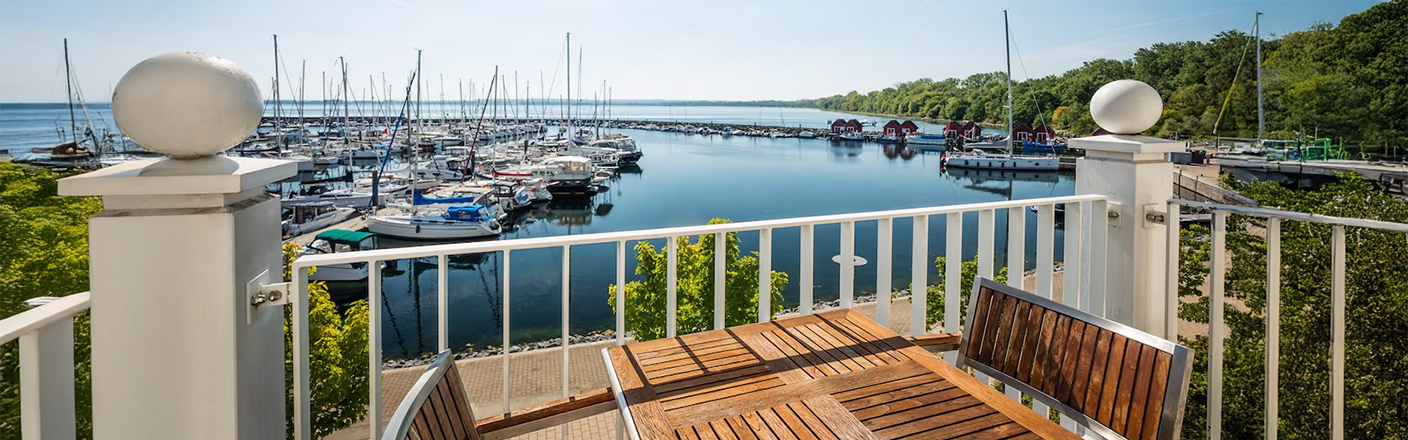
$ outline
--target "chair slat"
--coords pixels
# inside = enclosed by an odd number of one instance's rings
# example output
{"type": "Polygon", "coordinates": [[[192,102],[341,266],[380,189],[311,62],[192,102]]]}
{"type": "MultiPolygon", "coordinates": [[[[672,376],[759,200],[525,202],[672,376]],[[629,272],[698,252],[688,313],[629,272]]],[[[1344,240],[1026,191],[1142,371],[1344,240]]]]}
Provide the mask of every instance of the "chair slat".
{"type": "Polygon", "coordinates": [[[988,364],[996,368],[1001,369],[1005,368],[1006,353],[1012,337],[1013,322],[1015,317],[1018,300],[1014,297],[1008,295],[1003,302],[1003,304],[997,325],[998,329],[995,335],[992,339],[994,344],[988,364]]]}
{"type": "Polygon", "coordinates": [[[1085,400],[1082,403],[1082,413],[1094,419],[1098,419],[1099,409],[1101,405],[1100,397],[1103,391],[1105,374],[1109,364],[1110,346],[1114,333],[1107,330],[1101,329],[1098,335],[1094,353],[1091,359],[1091,365],[1085,400]]]}
{"type": "Polygon", "coordinates": [[[1018,301],[1016,312],[1013,318],[1011,337],[1002,368],[1003,372],[1011,376],[1015,377],[1018,369],[1022,361],[1021,352],[1025,345],[1026,335],[1030,327],[1027,325],[1032,304],[1025,301],[1018,301]]]}
{"type": "Polygon", "coordinates": [[[1079,363],[1079,359],[1085,330],[1087,323],[1073,318],[1067,340],[1064,355],[1061,361],[1060,373],[1061,377],[1058,383],[1056,397],[1063,403],[1070,405],[1075,372],[1079,363]]]}
{"type": "Polygon", "coordinates": [[[1100,399],[1101,403],[1098,415],[1096,418],[1098,422],[1107,426],[1111,426],[1113,422],[1113,415],[1120,378],[1124,365],[1123,361],[1126,350],[1127,340],[1125,336],[1116,334],[1113,338],[1110,349],[1110,358],[1107,363],[1103,388],[1100,399]]]}
{"type": "Polygon", "coordinates": [[[1082,340],[1080,354],[1077,359],[1077,364],[1069,404],[1073,409],[1083,412],[1087,394],[1090,372],[1093,367],[1094,352],[1097,339],[1100,334],[1100,328],[1095,325],[1087,325],[1082,340]]]}
{"type": "MultiPolygon", "coordinates": [[[[1161,417],[1163,409],[1172,359],[1172,354],[1159,352],[1154,363],[1153,376],[1150,387],[1149,397],[1145,412],[1144,420],[1148,421],[1157,420],[1161,417]]],[[[1145,423],[1142,433],[1137,437],[1141,439],[1155,439],[1158,433],[1159,423],[1145,423]]]]}
{"type": "Polygon", "coordinates": [[[1130,414],[1126,429],[1124,433],[1126,437],[1133,438],[1138,437],[1140,430],[1146,423],[1144,419],[1144,412],[1149,396],[1149,390],[1154,370],[1154,363],[1157,350],[1144,344],[1141,348],[1140,362],[1137,369],[1138,373],[1131,399],[1130,414]]]}
{"type": "Polygon", "coordinates": [[[1071,318],[1064,315],[1058,315],[1055,334],[1051,342],[1051,350],[1045,370],[1045,382],[1042,391],[1049,395],[1055,396],[1060,382],[1060,372],[1069,334],[1071,323],[1071,318]]]}
{"type": "Polygon", "coordinates": [[[1060,316],[1052,310],[1045,310],[1042,327],[1037,346],[1033,359],[1030,384],[1034,388],[1040,390],[1044,389],[1047,366],[1051,357],[1051,343],[1055,338],[1055,330],[1060,316]]]}
{"type": "Polygon", "coordinates": [[[1138,364],[1143,345],[1131,340],[1126,346],[1125,356],[1120,375],[1120,383],[1116,392],[1115,409],[1110,428],[1117,432],[1123,433],[1127,426],[1130,405],[1136,380],[1138,379],[1138,364]]]}
{"type": "Polygon", "coordinates": [[[1038,345],[1041,338],[1041,333],[1045,323],[1046,309],[1037,305],[1031,305],[1029,318],[1024,329],[1024,341],[1020,356],[1020,364],[1017,369],[1015,377],[1021,381],[1027,381],[1030,377],[1034,363],[1038,345]]]}
{"type": "Polygon", "coordinates": [[[980,295],[977,299],[977,304],[970,322],[972,323],[967,326],[972,329],[963,333],[967,334],[971,334],[970,342],[966,347],[966,356],[970,358],[979,358],[982,342],[986,340],[986,332],[985,332],[988,313],[988,308],[993,299],[993,295],[980,295]]]}

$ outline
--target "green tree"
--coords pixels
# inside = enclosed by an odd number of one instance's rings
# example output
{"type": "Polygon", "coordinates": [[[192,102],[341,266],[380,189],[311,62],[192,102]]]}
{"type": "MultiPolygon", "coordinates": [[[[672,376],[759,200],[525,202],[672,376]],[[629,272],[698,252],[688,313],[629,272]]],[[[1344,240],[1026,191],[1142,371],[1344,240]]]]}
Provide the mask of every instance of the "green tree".
{"type": "MultiPolygon", "coordinates": [[[[368,345],[369,329],[368,303],[364,300],[353,302],[340,316],[324,282],[310,282],[308,286],[309,310],[310,401],[312,414],[311,428],[314,437],[319,438],[348,427],[363,418],[369,401],[368,345]]],[[[287,434],[292,439],[294,408],[291,315],[286,309],[284,324],[287,434]]],[[[283,276],[286,281],[291,281],[291,261],[297,258],[301,249],[296,244],[288,243],[283,246],[284,263],[283,276]]],[[[316,268],[308,268],[309,276],[316,268]]]]}
{"type": "MultiPolygon", "coordinates": [[[[1346,227],[1346,291],[1345,414],[1347,438],[1408,438],[1408,405],[1401,397],[1408,385],[1408,292],[1408,237],[1401,233],[1346,227]]],[[[1331,226],[1290,220],[1282,222],[1281,340],[1279,410],[1281,436],[1292,439],[1328,438],[1330,401],[1329,382],[1331,276],[1331,226]]],[[[1264,412],[1266,269],[1265,219],[1230,214],[1227,222],[1226,249],[1231,257],[1223,289],[1229,301],[1223,312],[1229,335],[1225,341],[1223,431],[1226,438],[1254,438],[1262,435],[1264,412]]],[[[1229,180],[1227,184],[1265,206],[1307,213],[1408,223],[1408,203],[1374,189],[1372,182],[1348,173],[1317,191],[1294,191],[1273,183],[1239,184],[1229,180]]],[[[1181,254],[1180,295],[1187,297],[1179,312],[1182,320],[1208,323],[1208,298],[1199,291],[1208,275],[1206,228],[1185,231],[1181,254]]],[[[1207,337],[1199,336],[1181,341],[1195,350],[1196,357],[1184,428],[1185,437],[1201,437],[1207,430],[1207,337]]]]}
{"type": "MultiPolygon", "coordinates": [[[[713,329],[714,320],[715,234],[706,234],[693,241],[687,236],[677,238],[677,334],[686,334],[713,329]]],[[[644,279],[626,284],[625,319],[626,328],[638,342],[666,336],[668,269],[667,249],[657,250],[650,242],[641,241],[635,246],[637,262],[635,273],[644,279]]],[[[737,233],[726,233],[725,238],[725,325],[734,326],[756,322],[758,315],[759,264],[756,256],[740,256],[737,233]]],[[[771,316],[782,311],[782,293],[788,282],[787,273],[771,271],[771,316]]],[[[609,286],[609,305],[615,310],[617,286],[609,286]]],[[[729,223],[727,219],[714,218],[708,224],[729,223]]]]}
{"type": "MultiPolygon", "coordinates": [[[[931,328],[943,321],[946,304],[946,287],[944,281],[929,285],[926,291],[926,323],[931,328]]],[[[975,278],[978,272],[978,263],[976,257],[972,260],[963,261],[960,265],[960,276],[961,282],[960,293],[961,297],[960,314],[960,327],[966,315],[963,311],[966,311],[975,278]]],[[[1004,266],[998,270],[994,280],[1000,283],[1006,283],[1008,279],[1008,268],[1004,266]]],[[[937,257],[935,263],[941,274],[947,272],[947,262],[946,257],[937,257]]]]}
{"type": "MultiPolygon", "coordinates": [[[[43,296],[63,296],[88,290],[88,258],[87,219],[102,210],[100,198],[94,197],[58,197],[57,180],[63,176],[41,168],[0,162],[0,320],[24,311],[22,304],[26,299],[43,296]]],[[[0,439],[18,439],[20,434],[19,356],[18,341],[0,345],[0,439]]],[[[76,422],[80,438],[91,438],[91,378],[89,364],[89,321],[87,312],[75,315],[75,374],[76,422]]]]}

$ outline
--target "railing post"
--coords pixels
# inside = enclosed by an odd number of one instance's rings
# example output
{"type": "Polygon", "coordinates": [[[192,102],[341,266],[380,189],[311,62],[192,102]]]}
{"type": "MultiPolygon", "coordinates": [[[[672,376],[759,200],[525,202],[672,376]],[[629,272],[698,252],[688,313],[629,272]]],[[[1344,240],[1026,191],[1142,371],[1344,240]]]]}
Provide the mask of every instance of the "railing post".
{"type": "MultiPolygon", "coordinates": [[[[1131,80],[1121,80],[1110,83],[1098,90],[1092,99],[1092,116],[1105,130],[1114,134],[1071,139],[1068,146],[1086,151],[1086,156],[1077,160],[1076,194],[1099,194],[1108,196],[1111,219],[1104,231],[1092,231],[1092,234],[1107,234],[1107,253],[1105,273],[1106,318],[1155,334],[1163,334],[1165,327],[1165,251],[1167,242],[1165,226],[1146,220],[1145,215],[1154,210],[1163,210],[1173,193],[1173,166],[1164,157],[1165,153],[1185,151],[1185,143],[1137,135],[1157,122],[1162,106],[1158,93],[1146,84],[1131,80]]],[[[1170,221],[1177,225],[1175,215],[1170,221]]],[[[1096,211],[1093,215],[1107,215],[1096,211]]]]}
{"type": "Polygon", "coordinates": [[[265,185],[296,175],[294,162],[217,156],[255,131],[264,107],[255,81],[229,61],[207,54],[177,53],[150,58],[130,69],[116,86],[112,103],[115,122],[137,145],[172,158],[135,161],[60,180],[61,195],[103,195],[104,211],[90,219],[91,342],[93,429],[95,438],[188,439],[267,439],[285,436],[283,307],[251,307],[251,297],[262,285],[281,282],[280,218],[278,197],[265,193],[265,185]]]}
{"type": "Polygon", "coordinates": [[[74,371],[74,339],[73,318],[69,317],[55,322],[31,333],[20,336],[20,394],[22,439],[53,439],[68,440],[76,438],[74,371]]]}

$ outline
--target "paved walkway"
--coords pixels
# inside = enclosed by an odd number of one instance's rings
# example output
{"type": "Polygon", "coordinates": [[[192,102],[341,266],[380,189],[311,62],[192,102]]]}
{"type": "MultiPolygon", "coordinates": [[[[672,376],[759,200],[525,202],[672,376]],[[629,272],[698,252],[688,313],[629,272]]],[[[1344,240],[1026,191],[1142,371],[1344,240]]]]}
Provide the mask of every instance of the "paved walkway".
{"type": "MultiPolygon", "coordinates": [[[[511,354],[509,360],[510,409],[520,409],[562,398],[562,352],[560,348],[511,354]]],[[[503,357],[492,357],[462,360],[456,362],[476,418],[482,418],[503,412],[503,357]]],[[[609,382],[599,350],[615,343],[609,341],[572,346],[568,351],[568,392],[572,394],[608,387],[609,382]]],[[[388,419],[423,371],[423,366],[384,371],[382,402],[383,424],[388,419]]],[[[611,412],[566,424],[568,439],[615,439],[616,412],[611,412]]],[[[892,301],[889,328],[900,334],[906,334],[910,327],[910,303],[907,297],[892,301]]],[[[369,438],[369,426],[363,421],[347,429],[333,433],[326,439],[339,440],[360,440],[369,438]]],[[[562,439],[560,427],[538,431],[519,437],[526,439],[562,439]]],[[[856,310],[874,319],[876,303],[855,304],[856,310]]],[[[1055,300],[1061,300],[1062,272],[1057,272],[1053,278],[1055,300]]],[[[1034,289],[1034,275],[1023,280],[1028,289],[1034,289]]]]}

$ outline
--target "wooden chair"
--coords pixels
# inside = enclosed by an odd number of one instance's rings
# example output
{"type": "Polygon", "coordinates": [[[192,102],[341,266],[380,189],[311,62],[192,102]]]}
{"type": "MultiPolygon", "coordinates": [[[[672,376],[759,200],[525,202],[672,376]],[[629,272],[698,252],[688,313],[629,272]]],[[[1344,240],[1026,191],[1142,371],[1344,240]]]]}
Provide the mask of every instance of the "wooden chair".
{"type": "Polygon", "coordinates": [[[987,279],[977,278],[957,353],[957,366],[973,368],[1029,395],[1035,400],[1049,405],[1100,436],[1112,438],[1173,440],[1179,438],[1192,364],[1190,349],[1147,333],[987,279]]]}
{"type": "Polygon", "coordinates": [[[439,353],[397,408],[382,436],[382,440],[492,440],[509,438],[617,409],[617,403],[609,388],[589,392],[526,409],[476,421],[464,390],[450,351],[446,350],[439,353]]]}

